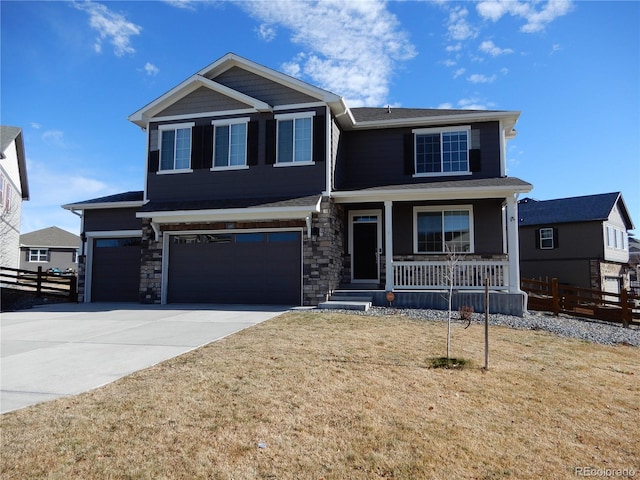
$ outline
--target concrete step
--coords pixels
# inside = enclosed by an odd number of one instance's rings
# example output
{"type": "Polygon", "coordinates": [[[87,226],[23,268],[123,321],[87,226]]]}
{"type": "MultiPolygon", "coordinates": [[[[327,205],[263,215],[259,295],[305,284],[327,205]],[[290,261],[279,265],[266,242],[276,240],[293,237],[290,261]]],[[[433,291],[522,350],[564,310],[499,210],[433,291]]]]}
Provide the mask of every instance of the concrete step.
{"type": "Polygon", "coordinates": [[[368,311],[371,306],[371,301],[366,302],[360,301],[338,301],[330,300],[325,302],[318,304],[318,308],[323,309],[349,310],[368,311]]]}
{"type": "Polygon", "coordinates": [[[344,301],[349,302],[365,302],[371,303],[373,299],[371,296],[363,295],[355,295],[339,294],[335,294],[330,296],[329,301],[336,301],[340,302],[344,301]]]}

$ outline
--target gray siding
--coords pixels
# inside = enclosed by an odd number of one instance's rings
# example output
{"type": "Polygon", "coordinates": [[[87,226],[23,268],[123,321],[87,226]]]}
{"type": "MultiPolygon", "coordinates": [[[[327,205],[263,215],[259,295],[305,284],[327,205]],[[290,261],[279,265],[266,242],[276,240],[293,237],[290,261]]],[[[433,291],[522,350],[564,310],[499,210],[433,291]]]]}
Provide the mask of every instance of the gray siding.
{"type": "Polygon", "coordinates": [[[111,209],[84,210],[84,232],[99,231],[141,230],[143,221],[135,216],[137,208],[113,208],[111,209]]]}
{"type": "Polygon", "coordinates": [[[75,272],[77,269],[77,262],[74,262],[75,254],[80,249],[70,248],[59,248],[61,247],[48,248],[48,262],[29,262],[29,254],[30,248],[22,247],[20,253],[20,269],[35,271],[41,266],[44,272],[50,268],[58,268],[63,271],[69,268],[73,269],[75,272]]]}
{"type": "Polygon", "coordinates": [[[560,284],[570,285],[588,289],[593,288],[591,285],[591,278],[590,261],[585,259],[566,259],[553,261],[549,260],[528,261],[526,260],[520,262],[521,278],[525,279],[527,278],[540,279],[545,281],[557,278],[560,284]]]}
{"type": "Polygon", "coordinates": [[[307,95],[247,71],[238,67],[233,67],[220,75],[211,79],[235,90],[274,106],[283,105],[290,105],[302,103],[318,102],[318,99],[307,95]]]}
{"type": "Polygon", "coordinates": [[[185,115],[203,113],[244,109],[251,108],[251,106],[209,89],[205,87],[201,87],[156,115],[158,117],[178,115],[185,115]]]}
{"type": "Polygon", "coordinates": [[[500,155],[499,126],[498,122],[484,122],[471,125],[471,138],[473,147],[481,147],[481,170],[465,176],[421,177],[415,178],[405,169],[405,135],[411,134],[413,128],[380,129],[350,132],[340,138],[341,144],[338,148],[338,164],[336,168],[336,187],[340,190],[358,189],[384,185],[394,185],[446,181],[458,178],[463,179],[492,178],[500,176],[500,155]]]}
{"type": "MultiPolygon", "coordinates": [[[[256,121],[258,130],[257,160],[255,165],[250,165],[247,169],[210,171],[211,158],[205,159],[203,168],[197,168],[188,173],[170,174],[160,174],[149,172],[147,178],[147,194],[150,201],[192,201],[221,199],[301,196],[319,193],[325,190],[326,174],[326,165],[324,161],[317,161],[314,165],[277,167],[267,163],[267,123],[274,118],[273,114],[251,114],[251,121],[256,121]]],[[[158,150],[158,123],[150,125],[149,145],[150,151],[158,150]]],[[[210,125],[212,118],[203,118],[194,120],[197,125],[210,125]]],[[[316,116],[325,115],[325,108],[316,108],[316,116]]]]}

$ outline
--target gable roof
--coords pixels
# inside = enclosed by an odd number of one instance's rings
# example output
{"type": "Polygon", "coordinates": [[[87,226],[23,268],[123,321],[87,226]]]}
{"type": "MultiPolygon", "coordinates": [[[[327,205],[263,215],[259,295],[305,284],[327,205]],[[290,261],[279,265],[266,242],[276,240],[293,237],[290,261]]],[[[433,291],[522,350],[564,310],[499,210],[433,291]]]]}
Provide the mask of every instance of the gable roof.
{"type": "Polygon", "coordinates": [[[273,111],[273,106],[265,102],[215,81],[215,77],[235,67],[243,69],[302,93],[319,101],[328,103],[336,109],[335,114],[346,109],[340,97],[334,94],[282,73],[263,66],[232,53],[228,53],[215,62],[204,68],[164,94],[129,116],[128,119],[142,128],[146,127],[149,119],[169,106],[201,87],[205,87],[246,104],[248,109],[252,109],[256,111],[273,111]]]}
{"type": "Polygon", "coordinates": [[[50,227],[27,233],[20,235],[20,245],[26,247],[64,247],[75,248],[79,246],[80,242],[80,237],[74,234],[55,226],[50,227]]]}
{"type": "Polygon", "coordinates": [[[634,228],[632,221],[620,192],[607,193],[541,201],[529,198],[525,198],[519,201],[518,208],[519,212],[520,226],[597,221],[606,221],[617,203],[629,231],[634,228]]]}
{"type": "Polygon", "coordinates": [[[5,152],[15,140],[17,155],[19,175],[20,179],[21,195],[23,200],[29,200],[29,191],[26,166],[26,158],[22,133],[22,129],[18,127],[8,126],[0,126],[0,159],[5,159],[5,152]]]}

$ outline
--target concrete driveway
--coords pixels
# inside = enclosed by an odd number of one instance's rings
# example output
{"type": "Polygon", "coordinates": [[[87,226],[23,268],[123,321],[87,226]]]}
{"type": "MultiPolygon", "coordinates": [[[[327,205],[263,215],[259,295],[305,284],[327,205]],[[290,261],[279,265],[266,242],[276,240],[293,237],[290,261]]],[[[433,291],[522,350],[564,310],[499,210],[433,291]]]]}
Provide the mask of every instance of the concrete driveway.
{"type": "Polygon", "coordinates": [[[58,304],[22,311],[1,313],[0,320],[1,350],[0,414],[49,400],[88,391],[114,381],[124,376],[212,342],[283,313],[289,307],[214,305],[154,305],[101,303],[95,304],[58,304]]]}

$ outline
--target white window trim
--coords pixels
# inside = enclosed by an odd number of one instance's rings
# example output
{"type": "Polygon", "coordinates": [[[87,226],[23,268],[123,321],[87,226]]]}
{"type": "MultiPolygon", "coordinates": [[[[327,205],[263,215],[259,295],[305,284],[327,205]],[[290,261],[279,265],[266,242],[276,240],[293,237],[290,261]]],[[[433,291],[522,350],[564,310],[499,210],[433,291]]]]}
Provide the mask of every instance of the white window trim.
{"type": "Polygon", "coordinates": [[[545,250],[553,250],[555,247],[554,229],[551,227],[547,227],[543,228],[539,228],[539,243],[540,249],[545,250]],[[549,238],[545,238],[544,240],[551,240],[551,245],[552,246],[548,247],[543,246],[543,237],[542,238],[543,231],[550,231],[551,233],[551,237],[549,238]]]}
{"type": "MultiPolygon", "coordinates": [[[[190,168],[184,169],[162,169],[162,139],[163,131],[191,128],[195,127],[195,122],[188,122],[184,123],[168,124],[159,125],[158,128],[159,133],[158,136],[158,149],[160,152],[159,157],[157,174],[191,173],[194,170],[190,168]]],[[[191,134],[190,139],[190,154],[193,146],[193,137],[191,134]]],[[[175,164],[175,155],[174,157],[174,166],[175,164]]]]}
{"type": "Polygon", "coordinates": [[[413,250],[414,254],[434,255],[442,255],[447,253],[445,251],[439,252],[427,252],[418,250],[418,214],[425,212],[465,211],[467,211],[469,216],[469,252],[456,252],[456,254],[464,255],[467,254],[473,254],[475,251],[474,224],[473,205],[466,204],[464,205],[454,205],[432,206],[414,206],[413,211],[413,250]]]}
{"type": "Polygon", "coordinates": [[[29,258],[28,262],[31,263],[47,263],[49,258],[49,249],[45,248],[30,248],[29,251],[29,258]],[[37,260],[32,260],[31,252],[33,251],[38,251],[37,260]],[[44,251],[45,253],[44,252],[45,259],[41,261],[41,253],[39,253],[44,251]]]}
{"type": "MultiPolygon", "coordinates": [[[[274,119],[277,121],[276,130],[276,162],[272,165],[275,167],[281,167],[304,166],[315,165],[315,161],[313,161],[314,140],[313,133],[313,121],[312,119],[311,138],[311,155],[312,159],[311,161],[297,162],[295,160],[290,162],[279,162],[278,159],[279,155],[278,148],[279,131],[280,121],[293,120],[307,118],[312,118],[316,116],[316,111],[311,112],[302,112],[279,114],[274,115],[274,119]]],[[[294,129],[294,139],[295,137],[295,127],[294,129]]],[[[295,145],[294,150],[295,152],[295,145]]]]}
{"type": "MultiPolygon", "coordinates": [[[[472,175],[469,154],[468,152],[471,150],[471,125],[461,125],[459,126],[447,127],[427,128],[413,129],[413,151],[414,171],[413,178],[428,177],[449,176],[472,175]],[[467,135],[467,164],[468,170],[464,171],[444,172],[424,172],[418,173],[417,162],[417,135],[430,134],[440,134],[450,132],[456,132],[459,131],[465,131],[467,135]]],[[[442,147],[441,149],[441,168],[442,166],[442,147]]],[[[441,147],[442,145],[442,139],[440,139],[441,147]]]]}
{"type": "MultiPolygon", "coordinates": [[[[239,170],[248,169],[248,142],[249,130],[248,125],[250,121],[250,117],[243,117],[241,118],[236,118],[217,120],[212,120],[210,124],[214,127],[213,136],[213,154],[211,171],[218,171],[239,170]],[[216,132],[215,134],[216,127],[223,126],[231,126],[238,124],[246,124],[245,153],[245,165],[237,165],[215,166],[215,144],[216,132]]],[[[231,128],[228,133],[231,134],[231,128]]]]}

